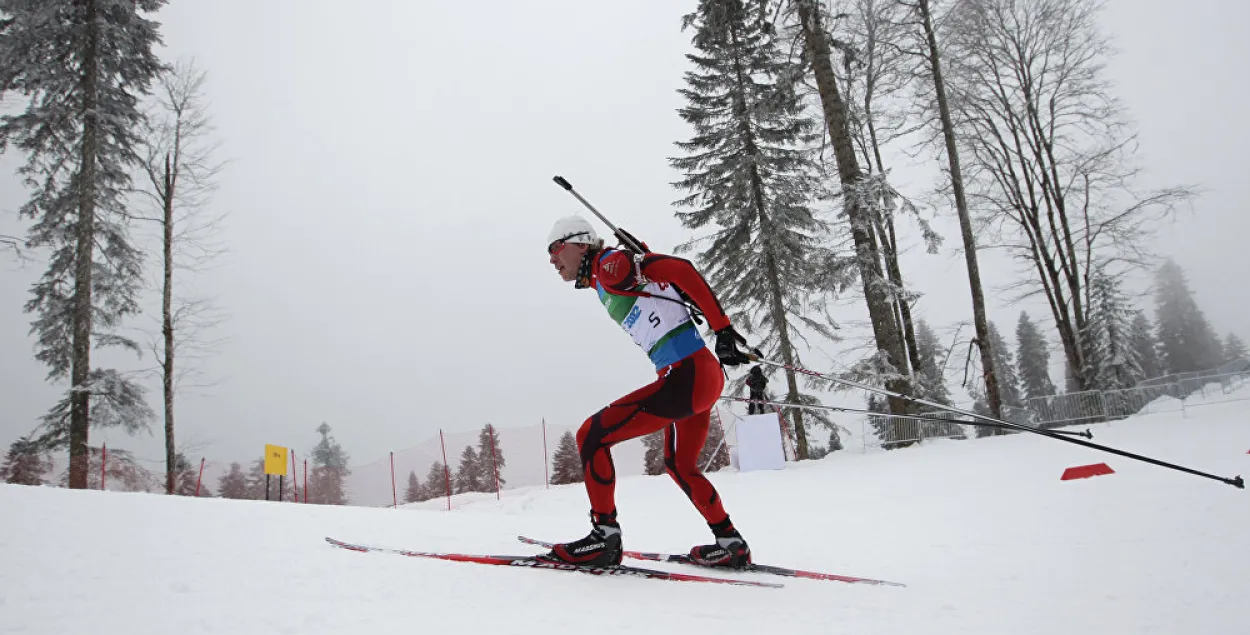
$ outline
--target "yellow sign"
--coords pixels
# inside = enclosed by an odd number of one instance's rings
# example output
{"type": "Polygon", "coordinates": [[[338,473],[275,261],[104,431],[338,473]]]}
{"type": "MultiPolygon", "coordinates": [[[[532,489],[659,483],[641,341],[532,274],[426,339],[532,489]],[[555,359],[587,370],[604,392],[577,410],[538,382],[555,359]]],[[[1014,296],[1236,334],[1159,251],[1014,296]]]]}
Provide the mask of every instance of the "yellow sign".
{"type": "Polygon", "coordinates": [[[274,445],[266,444],[265,450],[264,473],[271,475],[285,475],[287,470],[288,448],[274,445]]]}

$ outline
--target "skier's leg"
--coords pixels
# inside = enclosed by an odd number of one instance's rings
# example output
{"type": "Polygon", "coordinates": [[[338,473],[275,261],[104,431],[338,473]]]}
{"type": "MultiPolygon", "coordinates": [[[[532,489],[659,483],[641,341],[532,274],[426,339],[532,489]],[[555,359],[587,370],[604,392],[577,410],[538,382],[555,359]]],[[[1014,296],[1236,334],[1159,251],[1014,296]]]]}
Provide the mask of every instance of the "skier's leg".
{"type": "Polygon", "coordinates": [[[591,505],[592,531],[588,536],[574,542],[556,545],[544,558],[564,562],[601,565],[619,564],[622,556],[621,531],[617,521],[614,495],[615,473],[610,448],[617,443],[657,431],[674,420],[691,415],[694,411],[691,405],[692,388],[695,384],[695,363],[688,358],[668,368],[655,382],[619,399],[586,420],[577,433],[577,442],[583,465],[585,485],[591,505]]]}
{"type": "Polygon", "coordinates": [[[669,368],[654,382],[617,400],[585,421],[577,433],[577,442],[585,474],[585,483],[593,513],[606,514],[615,512],[614,492],[615,472],[610,449],[615,444],[658,431],[673,421],[691,416],[696,410],[693,403],[697,392],[706,401],[708,379],[704,376],[709,374],[708,359],[716,372],[717,396],[723,383],[718,363],[708,350],[704,349],[669,368]]]}
{"type": "Polygon", "coordinates": [[[707,437],[710,425],[710,411],[705,410],[668,426],[665,430],[664,449],[664,463],[668,474],[681,488],[710,526],[727,521],[727,516],[718,493],[699,468],[698,459],[707,437]]]}

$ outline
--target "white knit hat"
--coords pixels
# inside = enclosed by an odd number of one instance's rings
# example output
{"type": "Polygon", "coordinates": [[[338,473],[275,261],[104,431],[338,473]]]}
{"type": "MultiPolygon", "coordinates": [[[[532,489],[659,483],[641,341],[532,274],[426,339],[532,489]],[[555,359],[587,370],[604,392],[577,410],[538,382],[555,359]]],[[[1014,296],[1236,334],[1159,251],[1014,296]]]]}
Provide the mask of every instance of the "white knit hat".
{"type": "Polygon", "coordinates": [[[551,245],[557,242],[562,242],[576,244],[586,244],[593,245],[598,243],[599,239],[591,224],[585,219],[577,215],[573,215],[557,220],[551,230],[547,240],[547,248],[550,249],[551,245]]]}

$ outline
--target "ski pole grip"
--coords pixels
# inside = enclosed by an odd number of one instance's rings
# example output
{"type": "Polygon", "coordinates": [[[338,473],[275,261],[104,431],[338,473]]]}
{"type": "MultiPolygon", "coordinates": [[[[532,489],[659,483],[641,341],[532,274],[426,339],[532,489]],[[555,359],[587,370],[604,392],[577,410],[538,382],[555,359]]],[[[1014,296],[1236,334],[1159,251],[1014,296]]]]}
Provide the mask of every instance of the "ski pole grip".
{"type": "Polygon", "coordinates": [[[567,191],[572,191],[572,187],[570,183],[561,176],[558,175],[553,178],[554,182],[567,191]]]}

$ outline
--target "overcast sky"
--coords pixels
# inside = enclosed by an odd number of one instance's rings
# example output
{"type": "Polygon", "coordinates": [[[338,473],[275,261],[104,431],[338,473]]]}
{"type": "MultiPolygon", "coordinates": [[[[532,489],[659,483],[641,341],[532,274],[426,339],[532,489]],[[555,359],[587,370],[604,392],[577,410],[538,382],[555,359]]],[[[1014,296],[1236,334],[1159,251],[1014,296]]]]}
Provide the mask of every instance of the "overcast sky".
{"type": "MultiPolygon", "coordinates": [[[[583,210],[550,179],[563,174],[604,213],[663,252],[690,237],[672,215],[678,175],[666,162],[689,132],[676,113],[690,39],[679,22],[695,1],[655,0],[618,3],[552,0],[521,2],[174,1],[159,14],[168,58],[193,57],[205,71],[220,158],[230,160],[212,208],[228,215],[220,238],[231,250],[195,282],[229,315],[216,334],[230,338],[200,369],[219,384],[179,402],[179,440],[210,459],[239,460],[257,456],[265,442],[310,449],[324,420],[357,463],[369,462],[448,430],[580,421],[606,403],[655,377],[646,358],[605,315],[593,296],[562,283],[545,259],[545,236],[555,218],[583,210]]],[[[1206,194],[1161,236],[1159,247],[1186,268],[1201,306],[1217,330],[1250,337],[1250,267],[1247,166],[1246,78],[1250,77],[1250,4],[1217,0],[1111,0],[1103,19],[1121,52],[1108,69],[1140,131],[1144,186],[1201,185],[1206,194]]],[[[6,445],[32,428],[65,387],[46,383],[21,306],[45,263],[17,264],[6,254],[0,262],[0,444],[6,445]]],[[[904,275],[924,295],[918,311],[935,326],[947,328],[971,314],[956,224],[943,210],[935,223],[948,242],[939,256],[914,248],[903,261],[904,275]]],[[[25,159],[11,152],[0,159],[0,234],[25,234],[15,210],[27,197],[12,172],[25,159]]],[[[151,435],[91,434],[145,457],[161,457],[159,425],[151,435]]],[[[907,193],[924,194],[933,160],[898,163],[896,184],[907,193]]],[[[1003,293],[990,293],[991,316],[1008,335],[1022,307],[1046,319],[1042,305],[1008,306],[1003,293]]],[[[984,253],[981,266],[990,285],[1010,282],[1015,266],[984,253]]],[[[818,370],[840,369],[854,360],[831,347],[806,358],[818,370]]],[[[866,313],[858,302],[839,311],[843,320],[862,320],[866,313]]],[[[153,382],[152,405],[159,411],[159,391],[153,382]]]]}

